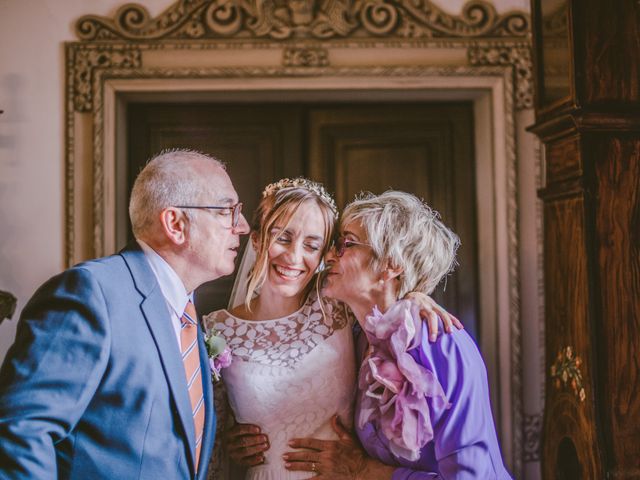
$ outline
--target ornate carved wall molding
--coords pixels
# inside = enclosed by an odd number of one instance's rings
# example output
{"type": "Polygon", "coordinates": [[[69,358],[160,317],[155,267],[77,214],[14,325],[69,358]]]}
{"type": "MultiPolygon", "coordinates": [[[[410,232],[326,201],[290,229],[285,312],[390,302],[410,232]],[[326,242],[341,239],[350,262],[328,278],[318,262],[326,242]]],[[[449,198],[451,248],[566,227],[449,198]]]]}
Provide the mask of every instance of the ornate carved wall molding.
{"type": "Polygon", "coordinates": [[[323,67],[329,65],[328,52],[325,48],[303,47],[288,47],[284,49],[283,58],[283,65],[286,67],[323,67]]]}
{"type": "MultiPolygon", "coordinates": [[[[147,44],[99,42],[97,43],[70,43],[67,47],[68,82],[73,90],[73,101],[74,109],[79,112],[88,112],[92,110],[92,84],[94,76],[94,70],[124,67],[135,68],[142,66],[142,53],[147,50],[218,49],[218,45],[164,43],[158,44],[147,44]]],[[[515,80],[515,100],[517,109],[533,108],[533,89],[531,55],[530,45],[523,42],[498,42],[490,41],[467,43],[449,41],[445,43],[429,43],[423,46],[434,48],[466,48],[469,64],[475,66],[507,66],[512,68],[515,80]]],[[[328,49],[320,44],[298,45],[284,46],[281,64],[286,67],[324,67],[330,64],[328,49]]],[[[353,44],[339,44],[343,48],[358,48],[353,44]]],[[[236,44],[232,48],[246,48],[249,44],[236,44]]],[[[254,48],[270,48],[265,44],[257,44],[254,48]]],[[[397,44],[393,42],[392,47],[412,45],[405,43],[397,44]]]]}
{"type": "Polygon", "coordinates": [[[528,14],[516,11],[498,14],[492,4],[482,0],[473,0],[467,3],[459,16],[450,15],[428,0],[294,0],[290,1],[266,0],[179,0],[153,19],[142,5],[126,4],[118,10],[113,18],[88,15],[78,21],[76,31],[79,39],[92,41],[115,40],[136,40],[267,38],[275,40],[302,38],[321,39],[376,36],[409,38],[432,37],[525,37],[530,29],[528,14]]]}
{"type": "Polygon", "coordinates": [[[139,49],[131,45],[122,44],[115,47],[110,45],[88,45],[81,48],[67,48],[67,62],[73,74],[72,78],[73,90],[73,102],[75,110],[79,112],[88,112],[93,110],[92,99],[92,86],[95,69],[105,69],[125,67],[134,68],[141,66],[141,53],[139,49]]]}
{"type": "Polygon", "coordinates": [[[85,15],[76,22],[76,33],[83,43],[71,44],[67,51],[69,62],[73,63],[74,107],[77,111],[91,111],[91,85],[94,68],[141,67],[141,51],[162,49],[283,48],[282,65],[289,67],[321,67],[331,64],[327,48],[387,47],[452,48],[467,46],[470,65],[488,65],[513,66],[516,83],[516,107],[520,109],[532,107],[532,81],[530,44],[527,36],[530,29],[530,18],[526,12],[514,11],[498,14],[492,4],[481,0],[469,0],[459,16],[450,15],[428,0],[299,0],[287,2],[275,0],[179,0],[153,19],[142,5],[127,4],[119,8],[113,18],[85,15]]]}
{"type": "Polygon", "coordinates": [[[524,436],[525,438],[523,456],[524,462],[536,462],[540,461],[541,434],[542,428],[542,414],[534,414],[530,415],[525,415],[524,420],[524,436]]]}
{"type": "Polygon", "coordinates": [[[516,107],[519,109],[524,109],[533,108],[533,88],[532,69],[531,50],[528,43],[519,43],[508,45],[480,45],[476,44],[472,45],[468,48],[468,58],[471,65],[493,65],[512,66],[514,71],[516,89],[515,93],[516,107]]]}

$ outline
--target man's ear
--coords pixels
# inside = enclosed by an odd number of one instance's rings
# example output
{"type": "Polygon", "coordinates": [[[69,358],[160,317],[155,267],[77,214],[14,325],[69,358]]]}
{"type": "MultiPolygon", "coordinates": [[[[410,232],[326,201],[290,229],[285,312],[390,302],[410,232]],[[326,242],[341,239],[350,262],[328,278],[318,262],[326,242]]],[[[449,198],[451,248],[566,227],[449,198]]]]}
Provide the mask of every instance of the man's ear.
{"type": "Polygon", "coordinates": [[[160,214],[160,218],[162,229],[169,241],[176,245],[182,245],[187,241],[187,237],[186,233],[187,229],[187,218],[181,210],[173,207],[167,207],[160,214]]]}

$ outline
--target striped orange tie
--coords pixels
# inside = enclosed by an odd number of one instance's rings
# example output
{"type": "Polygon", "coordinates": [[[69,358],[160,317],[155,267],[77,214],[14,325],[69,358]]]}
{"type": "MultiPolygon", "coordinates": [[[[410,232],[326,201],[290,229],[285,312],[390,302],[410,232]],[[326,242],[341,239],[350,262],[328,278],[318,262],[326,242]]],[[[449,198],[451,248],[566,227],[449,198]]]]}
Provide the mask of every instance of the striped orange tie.
{"type": "Polygon", "coordinates": [[[195,308],[190,300],[186,305],[184,313],[181,319],[181,344],[182,358],[184,364],[195,429],[196,450],[195,459],[197,472],[204,428],[205,413],[203,393],[203,383],[200,365],[199,347],[197,337],[197,318],[195,308]]]}

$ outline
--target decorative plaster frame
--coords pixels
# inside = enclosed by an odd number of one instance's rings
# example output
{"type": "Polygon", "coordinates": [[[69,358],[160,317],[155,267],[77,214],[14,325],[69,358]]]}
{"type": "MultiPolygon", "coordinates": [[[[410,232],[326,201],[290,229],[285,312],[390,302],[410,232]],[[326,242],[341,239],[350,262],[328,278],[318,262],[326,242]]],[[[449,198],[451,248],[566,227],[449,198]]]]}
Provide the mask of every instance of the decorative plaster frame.
{"type": "MultiPolygon", "coordinates": [[[[516,111],[532,107],[530,42],[527,37],[529,15],[519,12],[499,17],[489,4],[475,1],[467,5],[465,12],[480,8],[493,12],[492,25],[504,24],[509,15],[525,19],[523,31],[485,29],[412,38],[400,36],[395,30],[385,35],[372,35],[361,28],[338,39],[299,38],[296,34],[285,40],[274,40],[272,35],[252,36],[247,27],[239,29],[233,38],[209,38],[202,40],[175,38],[175,30],[165,37],[117,35],[117,29],[102,39],[67,43],[66,144],[67,224],[66,261],[70,265],[80,260],[113,252],[118,242],[116,218],[122,218],[123,207],[117,202],[117,165],[125,156],[121,141],[126,135],[126,127],[120,116],[127,100],[143,93],[172,92],[177,95],[211,95],[235,92],[258,98],[266,92],[308,93],[328,99],[354,89],[398,95],[405,99],[433,98],[434,94],[473,102],[476,119],[476,138],[477,168],[481,314],[487,321],[491,335],[486,335],[482,345],[494,390],[494,409],[508,414],[499,416],[504,455],[517,478],[522,473],[524,423],[523,418],[521,330],[519,304],[518,220],[516,111]],[[374,59],[363,64],[362,56],[374,59]],[[394,59],[400,51],[401,63],[394,59]]],[[[116,25],[130,5],[120,8],[115,20],[86,17],[78,21],[79,30],[90,18],[99,33],[101,22],[116,25]]],[[[180,0],[166,10],[162,16],[187,0],[180,0]]],[[[451,25],[459,24],[460,18],[452,18],[451,25]]],[[[191,0],[201,6],[211,2],[191,0]]],[[[398,9],[406,2],[396,1],[398,9]]]]}

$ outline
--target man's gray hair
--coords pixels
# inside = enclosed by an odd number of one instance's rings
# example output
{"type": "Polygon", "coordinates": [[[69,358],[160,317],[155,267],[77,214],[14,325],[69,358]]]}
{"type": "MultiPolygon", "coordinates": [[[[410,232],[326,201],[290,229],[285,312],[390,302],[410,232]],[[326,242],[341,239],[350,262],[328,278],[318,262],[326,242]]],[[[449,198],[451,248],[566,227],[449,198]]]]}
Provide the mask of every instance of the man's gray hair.
{"type": "MultiPolygon", "coordinates": [[[[172,206],[196,204],[206,198],[207,186],[193,168],[194,161],[203,161],[214,162],[224,169],[224,165],[214,158],[200,152],[183,149],[175,149],[162,151],[148,162],[138,175],[133,186],[129,206],[129,214],[132,225],[132,229],[135,237],[140,238],[144,236],[157,221],[159,213],[164,209],[172,206]]],[[[189,212],[185,210],[185,214],[189,219],[189,212]]]]}
{"type": "Polygon", "coordinates": [[[456,265],[456,252],[460,244],[459,238],[439,220],[439,214],[415,196],[401,191],[388,191],[380,195],[365,193],[358,197],[345,208],[341,222],[343,226],[358,220],[369,238],[361,240],[370,243],[374,253],[371,269],[380,270],[388,265],[403,270],[399,278],[398,299],[411,291],[418,291],[430,294],[445,275],[449,273],[456,265]]]}

